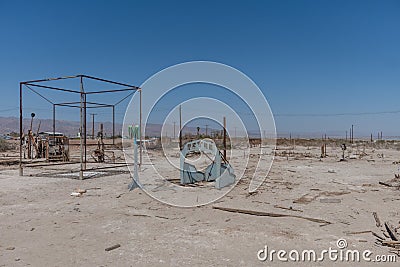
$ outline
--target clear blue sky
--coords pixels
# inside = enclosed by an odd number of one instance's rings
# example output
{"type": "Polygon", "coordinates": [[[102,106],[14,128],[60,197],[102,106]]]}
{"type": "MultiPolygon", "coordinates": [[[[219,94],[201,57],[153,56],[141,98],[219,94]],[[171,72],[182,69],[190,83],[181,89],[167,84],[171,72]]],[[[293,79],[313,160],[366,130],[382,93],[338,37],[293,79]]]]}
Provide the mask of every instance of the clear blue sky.
{"type": "MultiPolygon", "coordinates": [[[[18,81],[47,77],[78,74],[82,73],[139,85],[150,76],[166,67],[179,63],[194,60],[209,60],[228,64],[244,72],[257,83],[266,96],[274,113],[279,114],[321,114],[373,112],[400,110],[400,1],[292,1],[0,1],[0,92],[0,116],[18,116],[18,81]]],[[[305,116],[290,117],[276,116],[277,132],[344,132],[353,122],[359,131],[366,134],[380,130],[393,135],[400,135],[400,113],[375,115],[315,117],[305,116]]]]}

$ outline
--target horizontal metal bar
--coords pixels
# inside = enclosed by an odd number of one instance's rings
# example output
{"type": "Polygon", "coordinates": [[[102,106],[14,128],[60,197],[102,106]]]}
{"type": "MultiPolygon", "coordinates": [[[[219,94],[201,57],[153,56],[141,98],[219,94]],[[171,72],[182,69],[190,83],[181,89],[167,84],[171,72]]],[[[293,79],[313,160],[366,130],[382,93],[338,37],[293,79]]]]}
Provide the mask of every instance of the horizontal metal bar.
{"type": "Polygon", "coordinates": [[[34,80],[21,82],[22,84],[33,83],[49,81],[51,81],[65,79],[77,78],[83,76],[81,75],[76,75],[74,76],[68,76],[53,78],[49,78],[37,80],[34,80]]]}
{"type": "MultiPolygon", "coordinates": [[[[96,105],[94,106],[86,106],[86,108],[97,108],[108,107],[112,107],[115,105],[111,104],[107,104],[92,102],[82,102],[91,105],[96,105]]],[[[80,107],[80,102],[63,102],[61,103],[56,103],[55,105],[59,106],[63,106],[80,107]],[[73,106],[73,104],[79,104],[79,106],[73,106]]]]}
{"type": "Polygon", "coordinates": [[[103,105],[99,106],[88,106],[85,108],[100,108],[113,107],[113,105],[103,105]]]}
{"type": "Polygon", "coordinates": [[[49,86],[40,85],[36,84],[29,83],[25,83],[25,85],[28,85],[41,88],[56,90],[61,91],[76,93],[79,93],[80,95],[81,92],[73,90],[61,88],[49,86]]]}
{"type": "Polygon", "coordinates": [[[85,75],[81,75],[81,77],[87,78],[91,79],[105,82],[119,85],[123,86],[132,87],[137,87],[132,85],[122,83],[109,80],[104,79],[91,76],[85,75]]]}
{"type": "Polygon", "coordinates": [[[62,104],[55,104],[53,105],[58,106],[71,107],[74,108],[80,108],[80,106],[77,106],[65,104],[60,103],[62,104]]]}
{"type": "Polygon", "coordinates": [[[131,88],[119,89],[111,90],[95,91],[89,92],[85,92],[85,94],[98,94],[105,93],[116,92],[131,91],[135,91],[140,89],[137,87],[139,89],[131,88]]]}

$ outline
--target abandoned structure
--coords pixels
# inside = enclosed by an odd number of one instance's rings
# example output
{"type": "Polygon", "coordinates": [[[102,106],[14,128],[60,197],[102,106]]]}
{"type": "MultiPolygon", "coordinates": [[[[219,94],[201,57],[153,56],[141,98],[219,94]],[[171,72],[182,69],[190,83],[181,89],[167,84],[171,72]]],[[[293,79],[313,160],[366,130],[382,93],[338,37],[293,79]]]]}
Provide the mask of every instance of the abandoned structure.
{"type": "Polygon", "coordinates": [[[215,188],[220,189],[226,186],[233,184],[235,181],[236,176],[232,167],[211,139],[202,139],[185,143],[180,155],[180,180],[181,184],[189,184],[202,181],[215,181],[215,188]],[[192,164],[185,162],[185,157],[191,153],[202,153],[205,155],[210,154],[211,156],[209,159],[213,162],[208,166],[207,166],[204,172],[197,170],[195,166],[192,164]]]}
{"type": "MultiPolygon", "coordinates": [[[[83,174],[86,170],[87,158],[87,109],[106,108],[110,108],[112,113],[112,146],[115,146],[115,107],[138,91],[140,100],[139,115],[140,120],[139,125],[139,130],[141,131],[142,118],[141,105],[141,88],[131,85],[86,75],[77,75],[54,78],[50,78],[21,82],[19,86],[20,92],[20,144],[19,173],[22,177],[25,163],[23,159],[27,156],[31,161],[29,167],[34,167],[32,160],[46,158],[47,162],[55,161],[66,162],[71,162],[71,158],[69,154],[71,144],[68,138],[61,133],[56,132],[56,107],[66,107],[79,109],[80,113],[79,142],[80,157],[79,162],[74,163],[80,163],[79,178],[83,180],[83,174]],[[40,97],[52,106],[53,123],[51,132],[38,132],[34,134],[32,128],[32,121],[35,114],[31,113],[31,127],[26,135],[23,130],[23,98],[24,90],[29,90],[40,97]],[[111,94],[118,92],[125,92],[128,94],[118,101],[102,103],[88,101],[89,97],[96,94],[111,94]],[[51,100],[44,92],[48,90],[73,95],[77,97],[77,101],[63,102],[56,102],[51,100]],[[91,90],[84,87],[84,80],[91,80],[119,87],[114,89],[96,90],[91,90]],[[79,83],[80,90],[62,87],[58,87],[45,83],[51,81],[60,81],[63,80],[77,80],[79,83]]],[[[97,164],[104,162],[106,157],[105,150],[105,145],[103,141],[103,134],[101,134],[96,149],[90,154],[97,164]]],[[[142,150],[140,146],[140,164],[142,159],[142,150]]]]}

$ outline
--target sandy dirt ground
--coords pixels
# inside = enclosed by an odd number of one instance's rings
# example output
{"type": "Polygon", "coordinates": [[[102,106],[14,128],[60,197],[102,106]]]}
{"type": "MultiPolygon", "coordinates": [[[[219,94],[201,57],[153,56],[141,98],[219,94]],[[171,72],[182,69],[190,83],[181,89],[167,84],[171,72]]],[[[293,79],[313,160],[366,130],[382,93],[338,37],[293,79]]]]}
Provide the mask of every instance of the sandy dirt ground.
{"type": "MultiPolygon", "coordinates": [[[[377,227],[372,213],[376,211],[382,223],[388,221],[399,227],[400,213],[400,189],[379,185],[379,181],[392,180],[400,165],[392,164],[400,159],[400,151],[387,149],[373,150],[367,148],[365,156],[339,163],[341,149],[328,147],[328,158],[320,158],[320,147],[297,147],[289,157],[284,154],[289,148],[279,146],[270,174],[259,190],[251,195],[248,191],[249,178],[246,174],[239,184],[223,198],[209,205],[193,208],[180,208],[167,205],[155,200],[139,189],[128,192],[127,187],[131,180],[129,172],[122,168],[120,173],[88,179],[82,181],[50,173],[69,172],[78,165],[56,166],[49,168],[26,168],[23,177],[18,176],[17,165],[3,166],[0,172],[0,266],[283,266],[333,266],[332,261],[298,263],[275,261],[260,261],[257,257],[258,251],[266,246],[270,249],[298,250],[311,249],[318,251],[331,247],[337,249],[337,239],[343,238],[347,241],[348,249],[371,250],[374,255],[396,255],[389,252],[390,248],[375,244],[377,239],[371,232],[384,236],[383,226],[377,227]],[[214,207],[223,207],[283,214],[289,217],[270,217],[228,212],[214,207]],[[87,189],[86,193],[78,197],[69,195],[77,189],[87,189]],[[307,220],[301,217],[320,219],[330,223],[324,223],[307,220]],[[121,246],[108,252],[104,250],[116,244],[121,246]]],[[[369,263],[361,261],[347,266],[398,266],[398,263],[369,263]]],[[[150,175],[149,166],[143,166],[140,176],[150,175]]],[[[157,152],[152,152],[154,159],[158,157],[157,152]]]]}

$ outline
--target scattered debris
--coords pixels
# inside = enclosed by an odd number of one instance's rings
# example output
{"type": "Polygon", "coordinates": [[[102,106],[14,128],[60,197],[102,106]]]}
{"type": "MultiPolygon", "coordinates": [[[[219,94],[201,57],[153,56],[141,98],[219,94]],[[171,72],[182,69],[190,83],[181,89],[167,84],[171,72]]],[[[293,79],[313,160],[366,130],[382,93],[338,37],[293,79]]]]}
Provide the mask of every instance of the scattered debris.
{"type": "Polygon", "coordinates": [[[83,195],[83,194],[87,192],[87,190],[85,189],[75,189],[75,191],[71,193],[71,196],[74,196],[79,197],[83,195]]]}
{"type": "Polygon", "coordinates": [[[370,230],[365,230],[367,231],[363,231],[351,232],[345,232],[346,235],[355,235],[368,233],[372,233],[372,231],[370,230]]]}
{"type": "Polygon", "coordinates": [[[321,200],[320,198],[320,203],[341,203],[341,199],[335,198],[322,198],[321,200]]]}
{"type": "Polygon", "coordinates": [[[290,206],[289,208],[277,205],[274,205],[275,208],[278,208],[286,210],[294,211],[303,212],[303,211],[298,209],[294,209],[294,208],[290,206]]]}
{"type": "Polygon", "coordinates": [[[302,219],[318,223],[323,224],[322,226],[326,225],[331,224],[331,222],[324,220],[315,218],[299,216],[299,215],[282,214],[276,213],[263,212],[259,211],[246,210],[231,208],[213,206],[213,209],[216,209],[225,211],[229,212],[240,213],[250,215],[260,216],[277,217],[290,217],[302,219]]]}
{"type": "Polygon", "coordinates": [[[382,226],[379,218],[377,214],[377,212],[373,212],[373,215],[376,222],[376,226],[379,227],[381,227],[382,226]]]}
{"type": "Polygon", "coordinates": [[[333,192],[335,191],[329,192],[330,191],[317,192],[313,191],[315,192],[311,192],[304,195],[298,199],[294,200],[293,203],[306,204],[310,203],[315,200],[319,197],[324,196],[337,196],[352,193],[349,191],[345,191],[333,192]]]}
{"type": "Polygon", "coordinates": [[[376,233],[372,231],[371,234],[372,232],[372,236],[373,235],[379,239],[382,240],[386,239],[376,233]]]}
{"type": "Polygon", "coordinates": [[[388,251],[397,255],[400,256],[400,237],[398,232],[397,234],[397,230],[400,229],[400,226],[396,228],[389,222],[388,221],[384,222],[384,228],[383,230],[382,225],[378,216],[376,212],[373,212],[373,214],[376,224],[377,227],[379,227],[385,237],[383,237],[373,232],[371,233],[377,238],[376,243],[377,244],[383,246],[389,247],[392,248],[388,251]],[[391,240],[387,240],[388,237],[391,240]]]}
{"type": "Polygon", "coordinates": [[[380,181],[379,182],[380,185],[383,185],[389,187],[395,187],[399,189],[400,189],[400,181],[399,176],[395,174],[395,178],[392,179],[384,182],[380,181]]]}
{"type": "Polygon", "coordinates": [[[10,246],[12,247],[7,247],[6,250],[15,250],[15,247],[14,247],[10,246]]]}
{"type": "Polygon", "coordinates": [[[75,192],[82,194],[87,192],[87,190],[83,189],[76,189],[75,192]]]}
{"type": "Polygon", "coordinates": [[[110,247],[106,248],[105,247],[105,251],[111,251],[120,247],[122,245],[119,244],[117,244],[110,247]]]}
{"type": "Polygon", "coordinates": [[[397,235],[395,229],[389,222],[385,222],[384,224],[387,231],[391,239],[395,241],[399,241],[400,239],[397,235]]]}

